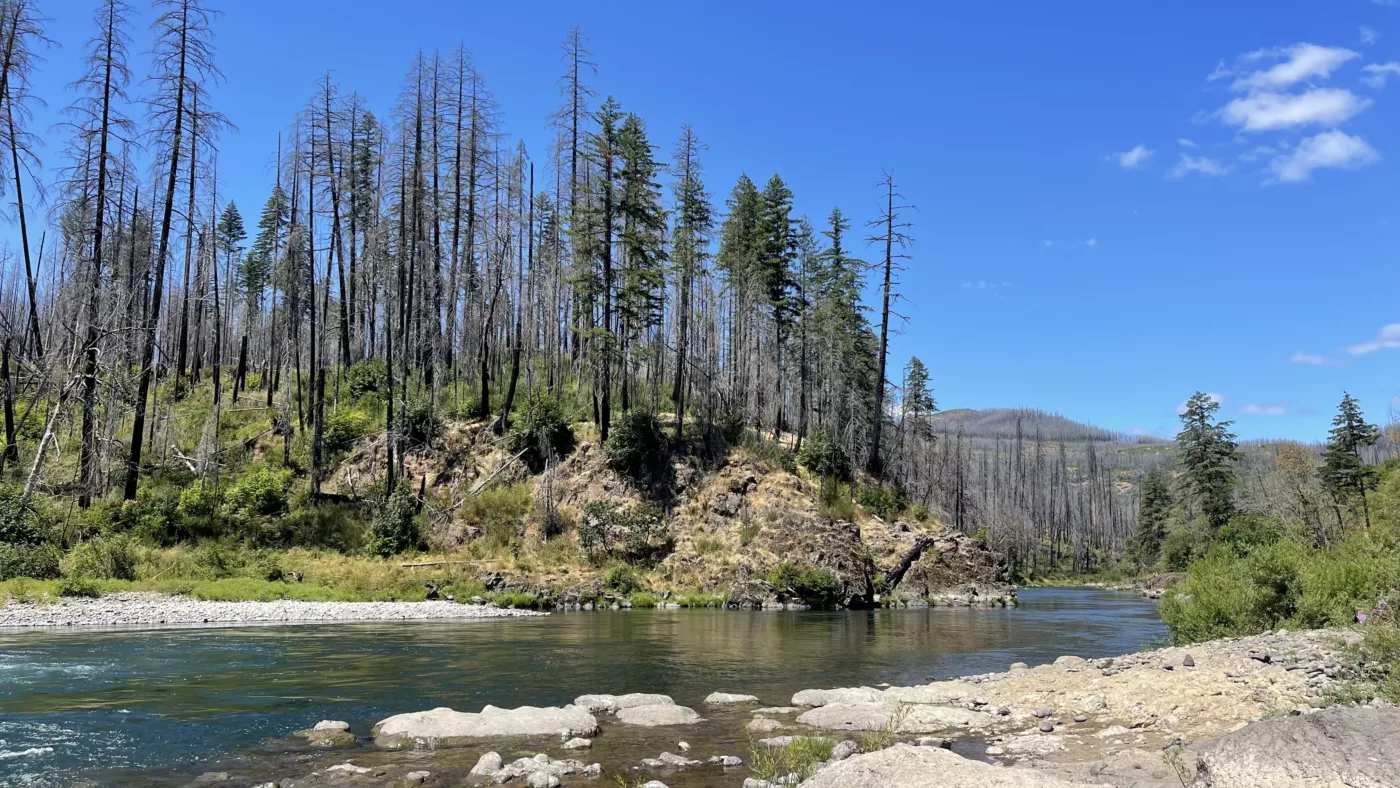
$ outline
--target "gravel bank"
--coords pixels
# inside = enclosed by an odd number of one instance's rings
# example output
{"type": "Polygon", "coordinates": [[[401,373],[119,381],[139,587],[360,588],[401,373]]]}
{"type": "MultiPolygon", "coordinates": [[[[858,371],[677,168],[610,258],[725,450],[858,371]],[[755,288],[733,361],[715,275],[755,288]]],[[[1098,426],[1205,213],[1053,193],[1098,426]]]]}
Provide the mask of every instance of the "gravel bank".
{"type": "Polygon", "coordinates": [[[65,599],[46,604],[9,603],[0,608],[0,628],[30,627],[148,626],[202,624],[302,623],[340,621],[383,621],[477,619],[544,615],[532,611],[505,609],[489,605],[475,605],[441,601],[407,602],[312,602],[291,600],[227,602],[197,600],[188,597],[141,593],[119,593],[95,599],[65,599]]]}

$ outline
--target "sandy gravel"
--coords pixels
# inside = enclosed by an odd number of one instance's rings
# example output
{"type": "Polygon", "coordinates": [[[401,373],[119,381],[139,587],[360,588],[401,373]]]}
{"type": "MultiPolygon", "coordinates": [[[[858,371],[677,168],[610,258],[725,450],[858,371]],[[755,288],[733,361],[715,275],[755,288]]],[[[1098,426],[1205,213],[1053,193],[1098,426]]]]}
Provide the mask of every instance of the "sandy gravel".
{"type": "Polygon", "coordinates": [[[142,593],[118,593],[95,599],[63,599],[44,604],[10,602],[0,608],[0,628],[188,625],[195,624],[304,623],[342,621],[383,621],[477,619],[544,615],[532,611],[505,609],[489,605],[474,605],[443,601],[405,602],[312,602],[291,600],[227,602],[203,601],[187,597],[142,593]]]}

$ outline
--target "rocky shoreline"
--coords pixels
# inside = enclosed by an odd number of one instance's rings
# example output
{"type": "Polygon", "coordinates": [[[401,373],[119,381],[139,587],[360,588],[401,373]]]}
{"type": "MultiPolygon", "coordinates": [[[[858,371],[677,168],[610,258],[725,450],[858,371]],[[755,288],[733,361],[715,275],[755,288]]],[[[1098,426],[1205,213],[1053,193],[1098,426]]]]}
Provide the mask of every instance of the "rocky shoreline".
{"type": "Polygon", "coordinates": [[[317,602],[290,600],[225,602],[200,600],[189,597],[136,592],[124,592],[97,598],[58,599],[47,603],[10,602],[0,607],[0,628],[52,628],[197,625],[206,624],[235,625],[245,624],[484,619],[544,615],[531,611],[501,608],[491,604],[463,604],[447,601],[401,602],[317,602]]]}
{"type": "MultiPolygon", "coordinates": [[[[1016,662],[1008,671],[913,686],[856,687],[802,690],[789,698],[766,698],[716,690],[692,709],[658,694],[584,695],[560,706],[462,712],[444,708],[393,715],[356,737],[343,722],[326,721],[295,736],[321,755],[313,771],[304,760],[299,776],[260,784],[282,788],[507,784],[537,787],[596,785],[598,776],[648,788],[704,786],[842,788],[1183,788],[1380,788],[1400,785],[1400,711],[1383,701],[1327,708],[1353,671],[1346,645],[1356,634],[1343,631],[1279,632],[1098,659],[1068,655],[1034,668],[1016,662]],[[766,754],[817,742],[824,752],[801,773],[759,773],[766,754]],[[739,742],[748,739],[750,750],[738,753],[718,751],[714,741],[739,742]],[[704,725],[724,728],[727,737],[706,736],[704,725]],[[690,740],[711,742],[692,754],[690,740]],[[651,746],[675,743],[658,756],[651,746]],[[586,749],[594,763],[576,759],[586,749]]],[[[242,785],[230,775],[210,773],[196,780],[197,785],[242,785]]]]}

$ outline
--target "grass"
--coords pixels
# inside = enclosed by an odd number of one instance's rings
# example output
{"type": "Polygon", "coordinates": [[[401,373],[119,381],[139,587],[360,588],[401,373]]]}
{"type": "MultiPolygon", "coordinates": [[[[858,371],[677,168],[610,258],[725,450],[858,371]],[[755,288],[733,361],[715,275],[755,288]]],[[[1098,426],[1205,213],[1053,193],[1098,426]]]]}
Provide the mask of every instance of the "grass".
{"type": "Polygon", "coordinates": [[[631,594],[628,600],[632,608],[636,609],[657,608],[660,604],[660,599],[653,594],[642,592],[631,594]]]}
{"type": "Polygon", "coordinates": [[[795,737],[786,745],[774,747],[752,741],[750,745],[750,769],[756,778],[772,782],[795,772],[802,780],[810,777],[819,765],[830,757],[835,743],[832,739],[822,736],[795,737]]]}
{"type": "Polygon", "coordinates": [[[697,592],[698,593],[688,594],[681,596],[676,599],[677,603],[683,608],[723,608],[727,601],[725,597],[697,592]]]}
{"type": "Polygon", "coordinates": [[[878,751],[890,746],[904,721],[912,710],[911,704],[901,703],[894,712],[879,729],[862,733],[856,738],[859,753],[866,753],[878,751]]]}

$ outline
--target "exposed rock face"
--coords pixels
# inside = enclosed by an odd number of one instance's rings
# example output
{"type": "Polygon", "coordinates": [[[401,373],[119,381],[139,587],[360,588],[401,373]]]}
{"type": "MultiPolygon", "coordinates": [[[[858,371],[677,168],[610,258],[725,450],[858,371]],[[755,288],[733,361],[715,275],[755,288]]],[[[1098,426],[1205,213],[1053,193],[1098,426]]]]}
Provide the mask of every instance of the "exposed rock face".
{"type": "Polygon", "coordinates": [[[803,783],[803,788],[870,788],[877,785],[883,788],[1081,788],[1090,784],[1070,782],[1031,770],[1002,768],[964,758],[944,749],[900,744],[877,752],[854,756],[831,765],[803,783]]]}
{"type": "Polygon", "coordinates": [[[544,708],[525,706],[514,709],[501,709],[488,705],[479,713],[460,712],[444,707],[427,711],[396,715],[377,723],[373,732],[375,743],[381,747],[394,748],[423,745],[450,746],[465,744],[477,739],[504,736],[537,736],[566,734],[570,736],[590,736],[598,732],[598,723],[595,717],[585,709],[574,705],[544,708]]]}
{"type": "MultiPolygon", "coordinates": [[[[838,594],[840,603],[847,606],[856,606],[873,597],[873,578],[876,570],[869,553],[861,541],[861,529],[855,524],[843,521],[825,521],[811,514],[786,513],[770,526],[761,530],[755,542],[760,549],[781,557],[782,561],[825,571],[834,577],[840,588],[838,594]]],[[[784,589],[775,589],[778,601],[787,601],[784,589]]]]}
{"type": "Polygon", "coordinates": [[[903,605],[964,605],[1015,604],[1015,590],[1007,581],[1007,569],[1004,558],[990,551],[978,541],[959,532],[948,531],[936,540],[911,567],[897,587],[889,594],[890,600],[903,605]]]}
{"type": "Polygon", "coordinates": [[[1197,757],[1197,787],[1205,788],[1381,788],[1400,786],[1400,710],[1392,708],[1332,708],[1312,714],[1278,717],[1249,724],[1204,746],[1197,757]]]}

